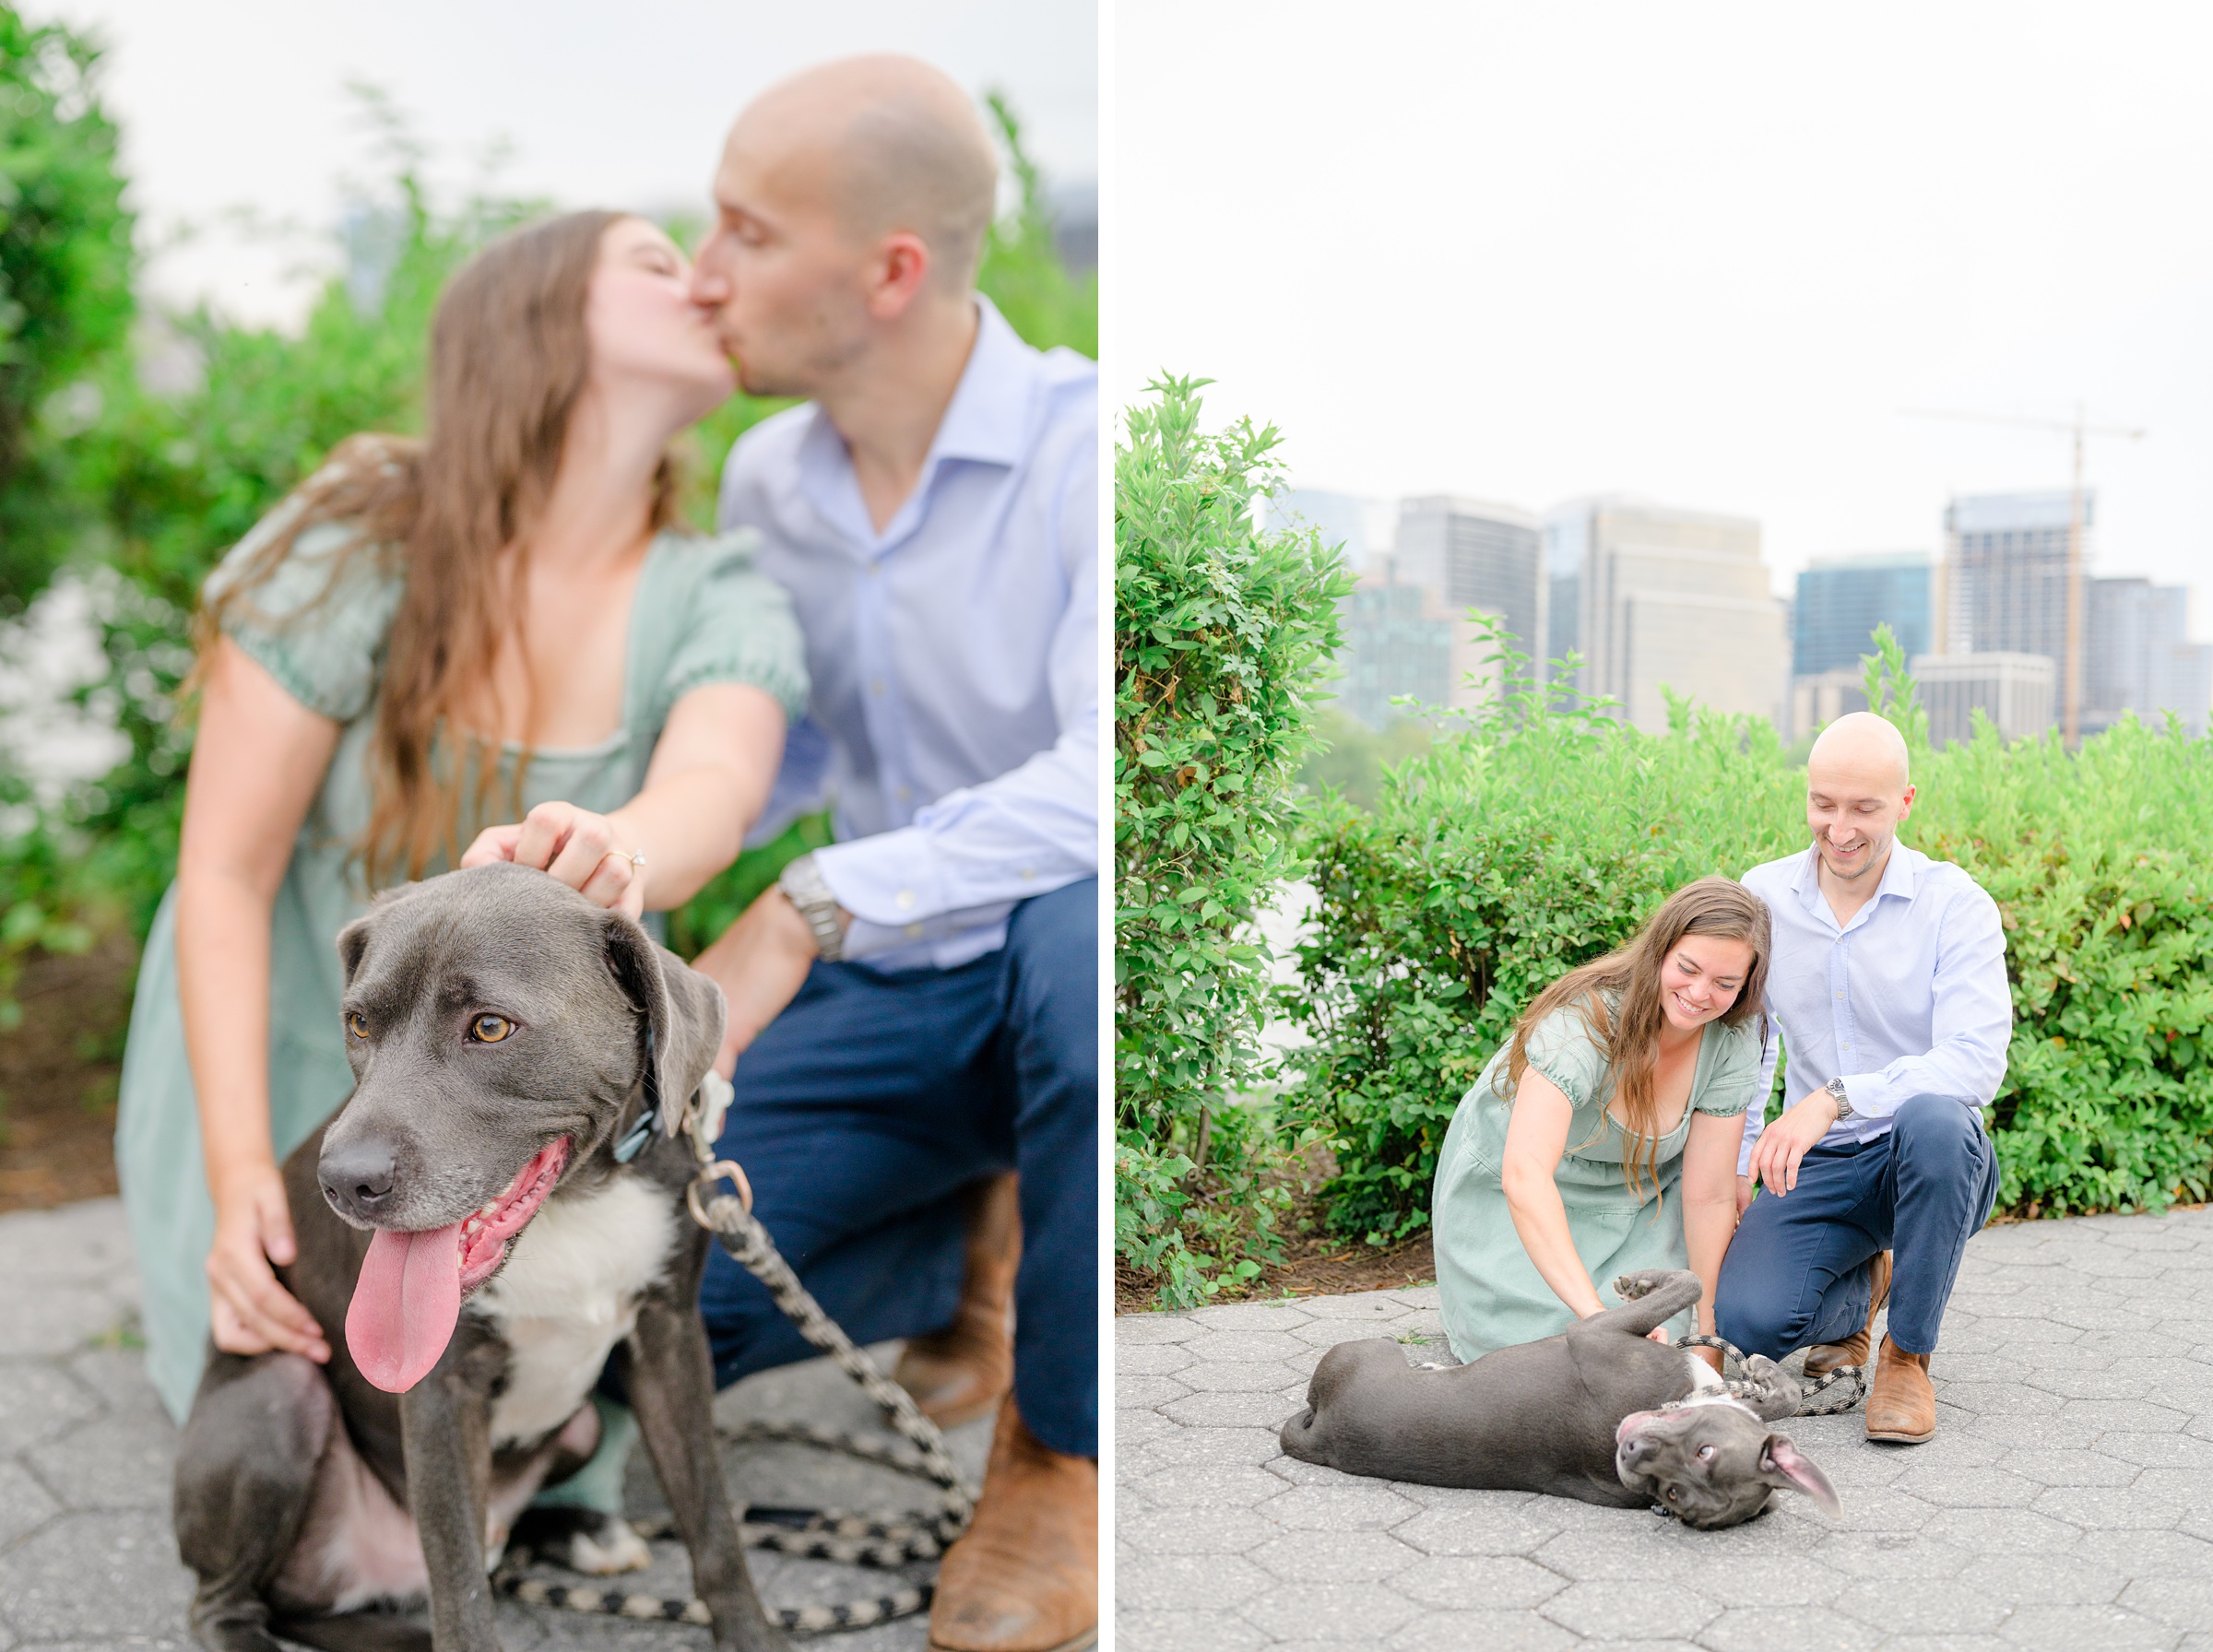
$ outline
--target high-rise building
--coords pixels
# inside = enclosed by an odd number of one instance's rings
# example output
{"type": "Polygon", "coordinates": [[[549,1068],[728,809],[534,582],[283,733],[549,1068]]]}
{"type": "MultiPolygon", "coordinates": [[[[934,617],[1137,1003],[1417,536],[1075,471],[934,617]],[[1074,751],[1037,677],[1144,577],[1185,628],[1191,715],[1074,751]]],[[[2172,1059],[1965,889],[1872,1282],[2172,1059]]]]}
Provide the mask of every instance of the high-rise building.
{"type": "Polygon", "coordinates": [[[1793,675],[1805,678],[1847,667],[1856,673],[1860,659],[1872,652],[1871,635],[1878,625],[1888,623],[1907,658],[1932,651],[1933,560],[1923,552],[1819,557],[1797,575],[1793,639],[1793,675]]]}
{"type": "Polygon", "coordinates": [[[1547,512],[1543,521],[1544,555],[1548,603],[1547,641],[1542,655],[1546,667],[1539,675],[1552,678],[1551,662],[1565,660],[1581,648],[1581,577],[1588,552],[1592,512],[1589,501],[1577,501],[1547,512]]]}
{"type": "Polygon", "coordinates": [[[1453,688],[1453,628],[1426,592],[1415,586],[1365,580],[1346,599],[1342,610],[1343,642],[1336,658],[1343,675],[1333,686],[1339,710],[1379,731],[1402,714],[1391,702],[1396,696],[1412,696],[1426,705],[1447,706],[1453,688]]]}
{"type": "Polygon", "coordinates": [[[1917,681],[1919,701],[1928,718],[1931,743],[1939,749],[1971,738],[1973,712],[1981,710],[2007,739],[2032,738],[2053,728],[2056,721],[2056,665],[2048,655],[1991,651],[1913,657],[1910,668],[1917,681]]]}
{"type": "MultiPolygon", "coordinates": [[[[2066,634],[2068,543],[2072,503],[2069,492],[2061,491],[1957,497],[1946,512],[1947,560],[1942,573],[1942,653],[2015,653],[2044,655],[2064,670],[2066,634]]],[[[2084,492],[2081,570],[2088,571],[2095,513],[2095,492],[2084,492]]]]}
{"type": "Polygon", "coordinates": [[[1356,573],[1364,572],[1373,559],[1391,549],[1391,530],[1395,513],[1390,502],[1322,490],[1281,488],[1271,493],[1264,502],[1264,525],[1272,530],[1293,526],[1317,529],[1326,545],[1342,546],[1345,567],[1356,573]]]}
{"type": "Polygon", "coordinates": [[[1571,581],[1579,614],[1572,643],[1587,661],[1577,686],[1587,693],[1620,700],[1623,716],[1651,732],[1663,732],[1667,725],[1664,688],[1714,710],[1781,719],[1785,713],[1788,659],[1783,606],[1773,594],[1760,556],[1758,523],[1741,518],[1677,509],[1610,495],[1565,506],[1546,517],[1549,584],[1564,593],[1571,581]]]}
{"type": "Polygon", "coordinates": [[[1396,581],[1437,592],[1444,610],[1456,615],[1471,607],[1500,617],[1521,651],[1541,660],[1545,638],[1546,582],[1543,573],[1541,525],[1537,518],[1513,507],[1448,496],[1430,496],[1402,501],[1392,557],[1396,581]]]}
{"type": "Polygon", "coordinates": [[[2178,713],[2194,737],[2204,734],[2213,696],[2213,647],[2188,641],[2188,591],[2184,587],[2155,585],[2147,578],[2120,577],[2090,580],[2086,593],[2085,667],[2080,727],[2085,736],[2112,726],[2124,712],[2134,712],[2140,721],[2158,724],[2170,709],[2178,713]]]}

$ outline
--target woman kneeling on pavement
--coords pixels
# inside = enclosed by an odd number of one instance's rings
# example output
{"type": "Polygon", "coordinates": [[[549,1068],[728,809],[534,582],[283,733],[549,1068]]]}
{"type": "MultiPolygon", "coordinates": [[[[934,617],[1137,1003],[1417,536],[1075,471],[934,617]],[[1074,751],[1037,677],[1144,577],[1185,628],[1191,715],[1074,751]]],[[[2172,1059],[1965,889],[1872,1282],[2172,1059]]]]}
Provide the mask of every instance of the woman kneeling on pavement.
{"type": "MultiPolygon", "coordinates": [[[[1466,1363],[1494,1350],[1554,1335],[1613,1304],[1611,1280],[1636,1270],[1691,1268],[1704,1284],[1695,1328],[1710,1335],[1717,1276],[1736,1221],[1735,1174],[1743,1113],[1756,1099],[1765,1027],[1761,1008],[1770,944],[1766,905],[1732,879],[1713,875],[1678,889],[1624,948],[1570,972],[1537,997],[1458,1106],[1444,1144],[1433,1199],[1433,1228],[1445,1326],[1455,1357],[1466,1363]]],[[[1689,1310],[1651,1334],[1663,1341],[1693,1329],[1689,1310]]]]}

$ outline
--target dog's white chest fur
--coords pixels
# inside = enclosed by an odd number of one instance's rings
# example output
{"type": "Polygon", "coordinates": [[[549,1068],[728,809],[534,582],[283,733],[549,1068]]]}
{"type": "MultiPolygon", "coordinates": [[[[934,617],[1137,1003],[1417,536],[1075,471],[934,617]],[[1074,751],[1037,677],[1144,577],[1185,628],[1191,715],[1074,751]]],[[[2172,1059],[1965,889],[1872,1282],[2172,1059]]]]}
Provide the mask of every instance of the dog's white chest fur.
{"type": "Polygon", "coordinates": [[[492,1406],[490,1433],[495,1447],[536,1440],[566,1422],[586,1399],[608,1356],[633,1328],[640,1295],[664,1274],[674,1243],[674,1210],[668,1194],[632,1175],[617,1175],[599,1190],[550,1200],[517,1238],[502,1271],[468,1299],[467,1309],[491,1321],[511,1352],[506,1386],[492,1406]]]}

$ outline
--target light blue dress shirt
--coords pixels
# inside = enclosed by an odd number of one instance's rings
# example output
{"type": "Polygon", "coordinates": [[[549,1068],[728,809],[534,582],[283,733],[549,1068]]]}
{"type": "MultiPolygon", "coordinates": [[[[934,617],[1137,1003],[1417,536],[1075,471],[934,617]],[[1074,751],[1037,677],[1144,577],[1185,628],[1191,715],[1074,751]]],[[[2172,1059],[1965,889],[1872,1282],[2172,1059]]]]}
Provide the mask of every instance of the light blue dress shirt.
{"type": "Polygon", "coordinates": [[[1097,873],[1099,804],[1096,368],[1068,348],[1037,352],[980,296],[976,341],[911,495],[880,534],[872,525],[842,435],[813,403],[767,419],[737,442],[722,478],[720,525],[757,528],[764,542],[757,566],[789,592],[804,638],[812,691],[806,717],[792,727],[775,789],[754,842],[828,801],[837,841],[815,856],[827,884],[853,917],[845,952],[883,969],[956,966],[1001,947],[1013,904],[1097,873]]]}
{"type": "MultiPolygon", "coordinates": [[[[1874,897],[1841,926],[1819,889],[1815,849],[1753,867],[1741,880],[1769,907],[1774,936],[1765,1006],[1788,1052],[1788,1101],[1793,1104],[1840,1074],[1855,1116],[1834,1124],[1824,1141],[1864,1141],[1887,1132],[1900,1103],[1918,1094],[1949,1095],[1978,1108],[1990,1104],[2005,1077],[2012,1018],[2003,927],[1996,903],[1964,870],[1897,843],[1874,897]]],[[[1756,1104],[1748,1109],[1738,1174],[1746,1174],[1774,1078],[1778,1047],[1769,1041],[1756,1104]]]]}

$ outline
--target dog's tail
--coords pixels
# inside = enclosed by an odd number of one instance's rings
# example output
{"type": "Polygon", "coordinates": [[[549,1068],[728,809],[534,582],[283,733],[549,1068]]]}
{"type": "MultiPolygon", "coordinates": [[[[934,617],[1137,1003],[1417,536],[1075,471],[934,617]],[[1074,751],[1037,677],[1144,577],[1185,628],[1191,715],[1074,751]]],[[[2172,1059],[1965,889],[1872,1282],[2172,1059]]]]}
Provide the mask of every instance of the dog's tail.
{"type": "Polygon", "coordinates": [[[1317,1414],[1314,1406],[1308,1405],[1284,1423],[1279,1432],[1279,1444],[1285,1454],[1300,1460],[1320,1463],[1325,1461],[1315,1435],[1317,1414]]]}

